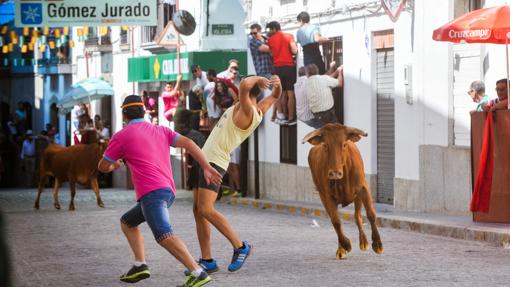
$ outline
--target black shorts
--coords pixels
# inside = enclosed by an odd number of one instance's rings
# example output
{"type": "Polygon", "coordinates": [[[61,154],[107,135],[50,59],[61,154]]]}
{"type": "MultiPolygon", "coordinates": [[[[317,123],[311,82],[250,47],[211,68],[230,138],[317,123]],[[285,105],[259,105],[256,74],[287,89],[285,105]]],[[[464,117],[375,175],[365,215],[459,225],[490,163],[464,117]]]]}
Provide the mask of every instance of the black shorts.
{"type": "Polygon", "coordinates": [[[294,85],[296,82],[296,67],[294,66],[281,66],[277,67],[274,67],[274,74],[276,74],[280,79],[283,91],[293,91],[294,89],[294,85]]]}
{"type": "MultiPolygon", "coordinates": [[[[206,179],[205,181],[204,173],[202,168],[200,168],[199,173],[198,187],[201,188],[203,188],[211,190],[215,192],[219,192],[221,185],[216,185],[212,183],[211,184],[207,184],[206,179]]],[[[219,172],[222,176],[222,177],[225,175],[226,171],[220,167],[213,163],[210,163],[211,166],[219,172]]]]}

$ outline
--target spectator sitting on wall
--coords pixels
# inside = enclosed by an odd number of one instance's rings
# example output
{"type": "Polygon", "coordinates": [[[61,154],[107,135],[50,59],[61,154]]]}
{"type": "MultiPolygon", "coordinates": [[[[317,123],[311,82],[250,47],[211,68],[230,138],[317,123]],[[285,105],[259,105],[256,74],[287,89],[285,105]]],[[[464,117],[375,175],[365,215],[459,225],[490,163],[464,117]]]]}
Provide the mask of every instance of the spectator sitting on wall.
{"type": "Polygon", "coordinates": [[[507,109],[508,101],[508,80],[506,79],[501,79],[496,82],[496,86],[497,98],[491,100],[487,103],[483,105],[483,110],[486,111],[493,111],[501,109],[507,109]]]}
{"type": "Polygon", "coordinates": [[[178,74],[176,83],[174,88],[171,83],[167,83],[165,87],[165,92],[162,93],[162,97],[164,105],[164,114],[165,118],[169,121],[172,121],[177,107],[178,105],[178,101],[180,94],[180,87],[181,83],[182,75],[178,74]]]}
{"type": "Polygon", "coordinates": [[[478,81],[473,81],[470,86],[470,91],[469,89],[468,94],[474,102],[478,104],[475,110],[473,111],[483,111],[482,106],[483,108],[483,105],[489,102],[489,98],[485,93],[485,85],[483,81],[477,80],[478,81]]]}
{"type": "Polygon", "coordinates": [[[314,64],[310,64],[306,66],[306,72],[308,77],[306,83],[306,94],[308,98],[310,110],[311,110],[315,118],[326,124],[329,123],[336,123],[337,119],[334,108],[334,100],[331,88],[339,87],[343,86],[343,66],[338,67],[337,71],[331,75],[319,75],[319,68],[314,64]]]}
{"type": "Polygon", "coordinates": [[[196,81],[196,84],[199,84],[202,88],[206,88],[205,87],[209,81],[208,81],[207,77],[207,73],[204,71],[202,71],[201,67],[197,64],[193,64],[191,67],[191,71],[193,75],[193,77],[196,81]]]}

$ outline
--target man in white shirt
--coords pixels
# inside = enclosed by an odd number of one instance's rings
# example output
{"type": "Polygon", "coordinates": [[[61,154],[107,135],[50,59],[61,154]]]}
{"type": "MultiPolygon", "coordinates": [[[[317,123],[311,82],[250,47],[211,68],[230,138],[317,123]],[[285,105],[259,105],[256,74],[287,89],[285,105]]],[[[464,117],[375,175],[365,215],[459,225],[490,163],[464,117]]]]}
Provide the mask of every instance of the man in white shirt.
{"type": "Polygon", "coordinates": [[[307,80],[305,67],[300,67],[298,71],[298,77],[296,82],[294,85],[294,90],[296,98],[296,114],[298,119],[306,124],[311,127],[316,129],[320,128],[325,125],[320,119],[315,118],[309,107],[309,104],[306,89],[306,82],[307,80]]]}
{"type": "Polygon", "coordinates": [[[27,187],[33,187],[35,180],[35,174],[36,152],[36,143],[34,139],[33,134],[31,130],[26,130],[26,137],[23,142],[20,156],[23,165],[27,187]]]}
{"type": "Polygon", "coordinates": [[[310,64],[306,66],[306,72],[308,77],[306,83],[306,92],[308,99],[310,109],[315,118],[326,124],[329,123],[336,123],[337,120],[334,109],[334,100],[331,89],[338,86],[343,87],[343,66],[341,66],[331,75],[319,75],[319,68],[314,64],[310,64]]]}
{"type": "Polygon", "coordinates": [[[193,64],[191,67],[192,74],[196,81],[196,85],[200,85],[203,90],[205,87],[209,82],[207,78],[207,74],[204,70],[203,72],[201,68],[198,64],[193,64]]]}

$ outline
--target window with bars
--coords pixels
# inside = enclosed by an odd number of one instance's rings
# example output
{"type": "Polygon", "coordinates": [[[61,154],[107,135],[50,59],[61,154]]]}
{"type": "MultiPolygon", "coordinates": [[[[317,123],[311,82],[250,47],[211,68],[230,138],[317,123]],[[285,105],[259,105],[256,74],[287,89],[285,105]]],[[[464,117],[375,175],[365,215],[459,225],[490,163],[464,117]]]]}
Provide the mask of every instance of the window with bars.
{"type": "Polygon", "coordinates": [[[297,125],[280,125],[280,162],[290,164],[297,164],[297,125]]]}
{"type": "MultiPolygon", "coordinates": [[[[341,37],[331,37],[330,40],[322,45],[323,53],[323,59],[327,69],[333,60],[339,65],[343,65],[343,46],[341,37]]],[[[344,99],[343,87],[338,87],[333,89],[334,105],[336,115],[339,122],[343,124],[344,120],[344,110],[343,112],[344,103],[343,99],[344,99]]]]}

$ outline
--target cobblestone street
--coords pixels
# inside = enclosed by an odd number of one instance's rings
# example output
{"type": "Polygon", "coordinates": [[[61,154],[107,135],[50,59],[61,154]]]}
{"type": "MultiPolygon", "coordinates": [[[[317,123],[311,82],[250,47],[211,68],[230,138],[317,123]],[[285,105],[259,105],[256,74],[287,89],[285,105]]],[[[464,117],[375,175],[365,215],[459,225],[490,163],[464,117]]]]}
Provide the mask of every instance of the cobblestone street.
{"type": "MultiPolygon", "coordinates": [[[[226,270],[232,251],[227,241],[217,232],[213,231],[213,250],[221,270],[212,275],[213,281],[206,286],[446,286],[508,286],[510,281],[510,250],[481,243],[381,228],[385,254],[380,256],[371,251],[361,252],[358,247],[358,233],[354,223],[344,223],[346,234],[353,242],[353,250],[344,261],[335,261],[336,235],[328,220],[320,218],[315,219],[319,226],[313,224],[313,218],[283,214],[257,209],[230,206],[221,202],[218,207],[229,219],[242,238],[254,244],[254,252],[242,269],[236,273],[231,273],[226,270]]],[[[117,280],[118,276],[129,268],[133,260],[127,243],[119,227],[119,217],[134,203],[134,192],[106,189],[101,192],[106,207],[102,209],[96,206],[93,193],[89,190],[78,190],[76,198],[76,211],[68,211],[69,193],[68,188],[62,188],[60,195],[61,210],[54,210],[52,193],[48,188],[41,198],[41,210],[37,211],[33,209],[36,190],[12,190],[0,192],[0,207],[6,215],[8,237],[16,286],[128,286],[117,280]]],[[[148,226],[144,224],[142,230],[145,237],[146,255],[152,277],[135,286],[175,286],[183,282],[183,267],[154,241],[148,226]]],[[[176,201],[170,210],[171,218],[176,234],[182,238],[196,258],[199,254],[189,192],[180,191],[176,201]]],[[[365,224],[365,230],[370,239],[369,226],[365,224]]]]}

